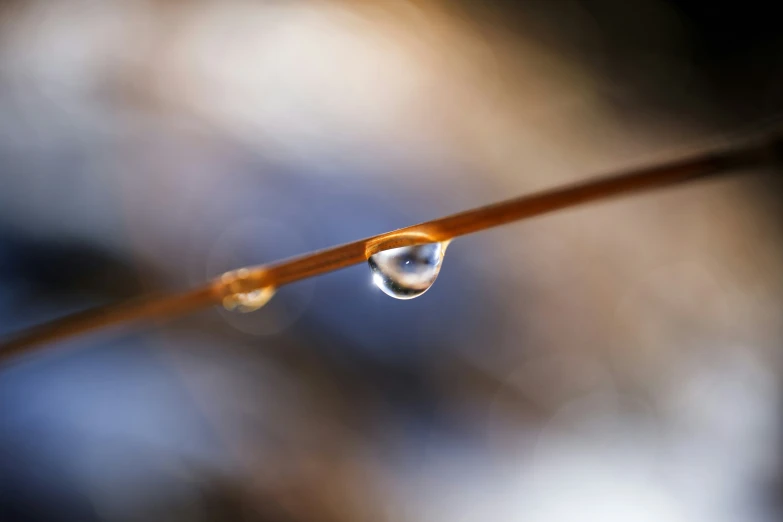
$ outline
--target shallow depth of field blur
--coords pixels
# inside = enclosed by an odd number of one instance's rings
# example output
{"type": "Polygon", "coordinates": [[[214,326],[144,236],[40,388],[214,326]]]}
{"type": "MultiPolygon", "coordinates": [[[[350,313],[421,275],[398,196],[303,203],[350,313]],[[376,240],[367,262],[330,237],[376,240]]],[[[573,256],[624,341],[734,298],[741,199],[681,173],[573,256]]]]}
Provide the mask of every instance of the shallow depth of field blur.
{"type": "MultiPolygon", "coordinates": [[[[450,246],[439,279],[428,293],[412,301],[395,301],[373,286],[368,266],[358,266],[282,288],[265,308],[246,315],[213,308],[164,324],[97,332],[0,366],[0,521],[437,521],[772,522],[783,517],[783,364],[783,197],[775,172],[713,180],[563,211],[459,239],[450,246]]],[[[277,260],[514,196],[724,145],[774,125],[783,108],[783,35],[771,1],[729,2],[729,6],[686,0],[519,1],[7,0],[0,2],[0,335],[79,310],[149,292],[183,290],[236,267],[277,260]]]]}

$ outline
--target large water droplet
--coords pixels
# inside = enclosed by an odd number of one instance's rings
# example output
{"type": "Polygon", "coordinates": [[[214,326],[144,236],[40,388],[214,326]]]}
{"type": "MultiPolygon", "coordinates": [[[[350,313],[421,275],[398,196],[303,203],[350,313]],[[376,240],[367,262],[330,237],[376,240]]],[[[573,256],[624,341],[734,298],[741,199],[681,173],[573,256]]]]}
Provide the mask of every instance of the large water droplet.
{"type": "Polygon", "coordinates": [[[368,262],[373,274],[373,282],[389,296],[399,299],[410,299],[421,295],[430,288],[438,276],[442,263],[445,247],[443,243],[431,243],[425,244],[395,248],[378,252],[369,257],[368,262]]]}

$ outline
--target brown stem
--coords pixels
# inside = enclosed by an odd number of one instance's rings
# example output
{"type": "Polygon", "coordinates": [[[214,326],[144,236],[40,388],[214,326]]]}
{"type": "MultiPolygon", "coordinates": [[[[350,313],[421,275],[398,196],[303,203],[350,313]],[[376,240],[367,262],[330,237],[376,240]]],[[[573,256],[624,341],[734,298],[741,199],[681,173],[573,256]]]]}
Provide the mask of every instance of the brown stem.
{"type": "Polygon", "coordinates": [[[227,273],[206,286],[181,294],[148,298],[84,312],[24,331],[0,344],[0,361],[19,355],[41,345],[100,328],[134,321],[167,319],[221,302],[231,295],[266,287],[274,288],[363,262],[374,252],[395,247],[449,240],[454,238],[571,206],[676,184],[699,178],[770,164],[775,157],[775,147],[780,148],[781,139],[764,143],[691,158],[663,165],[581,183],[521,197],[463,212],[264,266],[242,269],[227,273]]]}

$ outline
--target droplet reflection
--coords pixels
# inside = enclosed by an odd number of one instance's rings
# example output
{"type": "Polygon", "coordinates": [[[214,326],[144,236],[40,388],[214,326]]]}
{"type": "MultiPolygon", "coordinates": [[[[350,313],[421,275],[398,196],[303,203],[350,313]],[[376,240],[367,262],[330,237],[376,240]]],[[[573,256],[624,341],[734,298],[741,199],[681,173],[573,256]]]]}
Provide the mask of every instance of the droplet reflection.
{"type": "Polygon", "coordinates": [[[425,244],[395,248],[381,251],[369,257],[368,262],[373,274],[373,281],[385,294],[398,299],[410,299],[421,295],[430,288],[438,276],[442,263],[445,247],[443,243],[431,243],[425,244]]]}

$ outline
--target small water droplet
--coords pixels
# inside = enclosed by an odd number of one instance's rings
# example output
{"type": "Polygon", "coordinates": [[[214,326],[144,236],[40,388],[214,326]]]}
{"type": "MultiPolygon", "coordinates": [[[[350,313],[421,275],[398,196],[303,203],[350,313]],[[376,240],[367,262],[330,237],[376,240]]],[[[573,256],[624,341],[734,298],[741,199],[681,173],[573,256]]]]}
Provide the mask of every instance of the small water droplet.
{"type": "Polygon", "coordinates": [[[442,243],[428,243],[385,250],[375,253],[368,258],[368,262],[373,274],[373,281],[385,294],[398,299],[410,299],[421,295],[431,287],[439,274],[446,246],[442,243]]]}
{"type": "Polygon", "coordinates": [[[242,268],[237,270],[224,273],[221,277],[221,282],[229,290],[234,292],[224,297],[222,303],[225,309],[232,311],[238,311],[244,313],[255,311],[264,306],[273,296],[275,292],[275,288],[271,286],[249,289],[247,288],[249,281],[252,285],[252,274],[250,270],[246,268],[242,268]]]}
{"type": "Polygon", "coordinates": [[[273,297],[275,290],[273,287],[266,287],[247,292],[241,293],[237,293],[227,296],[223,300],[223,307],[231,311],[235,310],[244,313],[255,311],[262,307],[273,297]]]}

